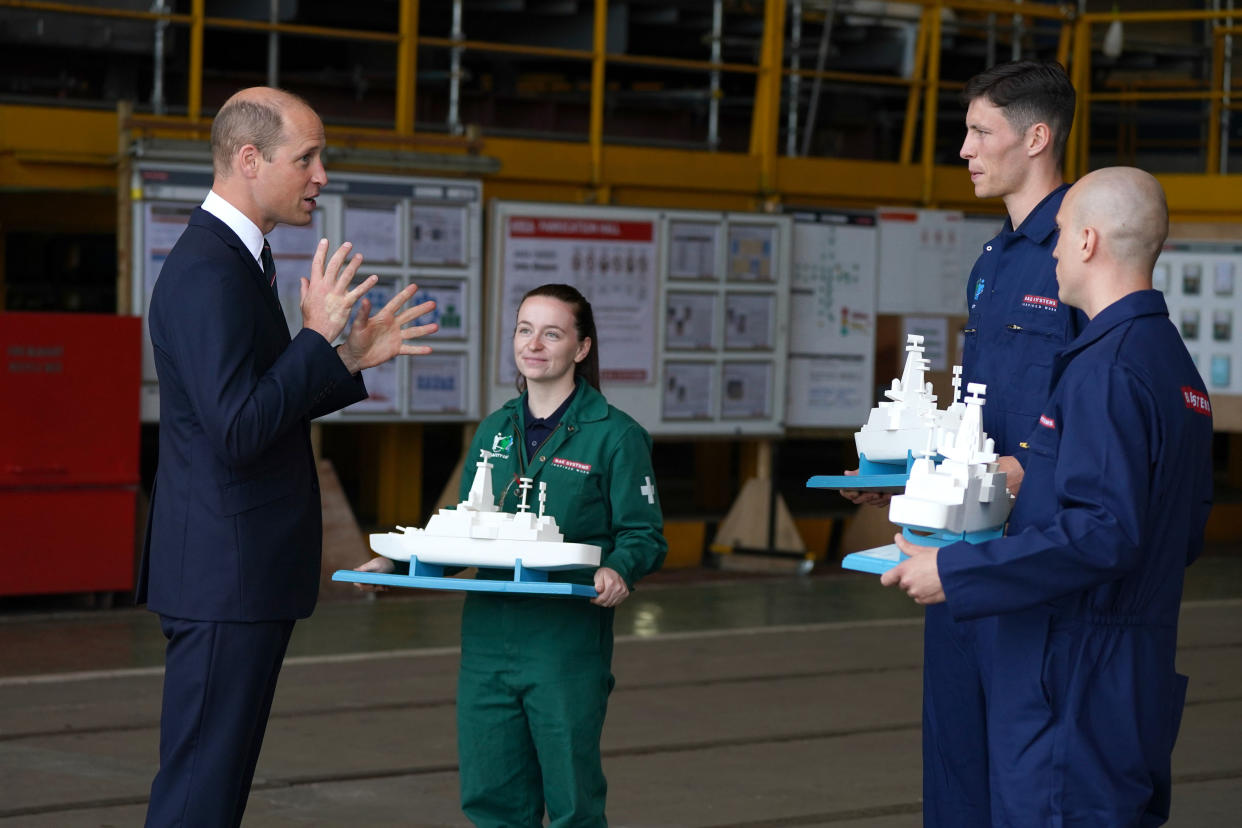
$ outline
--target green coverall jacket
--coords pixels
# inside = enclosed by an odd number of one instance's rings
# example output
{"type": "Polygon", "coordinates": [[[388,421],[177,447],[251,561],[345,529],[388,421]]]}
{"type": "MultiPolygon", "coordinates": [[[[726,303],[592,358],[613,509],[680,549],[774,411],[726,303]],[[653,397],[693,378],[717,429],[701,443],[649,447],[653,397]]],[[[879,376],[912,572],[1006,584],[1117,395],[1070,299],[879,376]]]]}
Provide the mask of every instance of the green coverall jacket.
{"type": "MultiPolygon", "coordinates": [[[[539,482],[547,482],[546,512],[555,517],[567,541],[597,545],[602,548],[601,565],[617,571],[631,588],[641,578],[661,567],[668,547],[662,532],[662,515],[651,464],[651,437],[634,419],[607,403],[603,395],[579,378],[577,394],[552,435],[532,454],[525,445],[524,394],[509,401],[481,422],[467,455],[461,482],[461,500],[467,497],[482,448],[491,451],[493,491],[499,509],[516,513],[521,497],[517,478],[532,477],[535,486],[527,500],[531,511],[538,511],[536,496],[539,482]]],[[[549,573],[551,580],[593,584],[593,571],[584,569],[549,573]]],[[[512,579],[512,570],[481,570],[479,577],[512,579]]]]}

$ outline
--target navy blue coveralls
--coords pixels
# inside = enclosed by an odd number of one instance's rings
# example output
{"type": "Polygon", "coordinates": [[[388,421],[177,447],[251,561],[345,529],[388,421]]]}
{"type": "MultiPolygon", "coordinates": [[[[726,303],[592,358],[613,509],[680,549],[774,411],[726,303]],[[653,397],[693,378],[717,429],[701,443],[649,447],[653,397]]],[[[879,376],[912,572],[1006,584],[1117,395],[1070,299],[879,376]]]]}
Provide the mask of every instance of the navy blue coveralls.
{"type": "MultiPolygon", "coordinates": [[[[1055,218],[1069,185],[1061,185],[1036,206],[1015,231],[1008,217],[1000,234],[985,244],[967,282],[968,319],[964,335],[963,383],[985,383],[987,388],[982,415],[984,428],[1000,455],[1012,455],[1025,466],[1025,445],[1051,389],[1053,357],[1085,327],[1085,315],[1059,302],[1053,251],[1057,238],[1055,218]]],[[[928,828],[967,828],[990,825],[986,749],[987,658],[976,657],[976,650],[988,651],[992,621],[955,622],[943,605],[928,606],[925,617],[923,723],[924,825],[928,828]]]]}
{"type": "Polygon", "coordinates": [[[1199,554],[1211,501],[1211,407],[1204,385],[1173,324],[1161,293],[1148,290],[1130,294],[1102,311],[1057,359],[1053,375],[1054,389],[1031,437],[1023,484],[1005,537],[975,546],[959,543],[940,549],[938,567],[950,612],[956,620],[995,617],[988,727],[992,821],[995,826],[1155,826],[1169,818],[1170,758],[1184,704],[1186,679],[1174,671],[1178,615],[1185,567],[1199,554]]]}

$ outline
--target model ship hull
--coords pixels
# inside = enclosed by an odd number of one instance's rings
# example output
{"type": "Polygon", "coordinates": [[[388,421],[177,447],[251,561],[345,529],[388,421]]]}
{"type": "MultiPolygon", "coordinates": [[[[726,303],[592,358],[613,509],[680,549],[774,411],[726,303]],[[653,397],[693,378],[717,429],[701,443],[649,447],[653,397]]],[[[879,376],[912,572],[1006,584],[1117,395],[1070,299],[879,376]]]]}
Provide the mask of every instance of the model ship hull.
{"type": "Polygon", "coordinates": [[[422,563],[449,566],[470,566],[488,568],[514,568],[519,559],[524,568],[549,571],[587,568],[599,566],[602,551],[600,547],[588,544],[518,539],[487,539],[427,534],[420,530],[408,530],[404,533],[396,532],[370,535],[371,550],[395,561],[409,561],[413,555],[422,563]]]}
{"type": "Polygon", "coordinates": [[[974,533],[1003,526],[1010,510],[1008,499],[1004,498],[991,503],[980,503],[970,497],[954,502],[935,499],[919,499],[907,494],[894,496],[890,504],[889,521],[902,525],[928,531],[937,531],[951,534],[974,533]]]}

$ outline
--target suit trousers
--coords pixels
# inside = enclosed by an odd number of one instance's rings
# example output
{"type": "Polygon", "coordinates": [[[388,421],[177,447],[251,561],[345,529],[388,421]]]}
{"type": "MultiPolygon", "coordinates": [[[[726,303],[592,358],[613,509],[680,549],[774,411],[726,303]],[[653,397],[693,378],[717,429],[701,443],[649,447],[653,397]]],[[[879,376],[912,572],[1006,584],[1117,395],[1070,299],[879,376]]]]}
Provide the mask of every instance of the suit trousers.
{"type": "Polygon", "coordinates": [[[239,826],[241,822],[262,743],[280,669],[295,621],[237,622],[189,621],[161,615],[161,624],[167,643],[161,720],[160,767],[152,784],[146,823],[147,828],[239,826]]]}

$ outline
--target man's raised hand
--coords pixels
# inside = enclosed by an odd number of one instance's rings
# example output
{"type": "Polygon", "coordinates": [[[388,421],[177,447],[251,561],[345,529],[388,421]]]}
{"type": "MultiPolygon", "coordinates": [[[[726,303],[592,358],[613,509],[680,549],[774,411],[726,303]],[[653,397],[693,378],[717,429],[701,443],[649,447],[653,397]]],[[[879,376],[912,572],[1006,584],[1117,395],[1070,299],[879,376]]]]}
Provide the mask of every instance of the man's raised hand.
{"type": "Polygon", "coordinates": [[[334,342],[344,329],[354,304],[378,281],[377,275],[370,276],[351,290],[350,285],[362,262],[362,255],[356,254],[346,263],[344,262],[353,246],[349,242],[343,243],[326,263],[328,243],[326,238],[320,240],[313,258],[310,277],[301,278],[300,304],[304,326],[319,333],[330,343],[334,342]]]}
{"type": "Polygon", "coordinates": [[[337,351],[351,374],[385,362],[399,354],[418,355],[431,353],[431,346],[411,344],[407,341],[433,333],[438,330],[438,324],[434,323],[418,326],[402,327],[435,309],[435,301],[427,301],[399,312],[400,308],[414,296],[418,288],[416,284],[411,284],[395,295],[377,314],[370,315],[371,304],[369,298],[363,298],[346,340],[337,351]]]}

